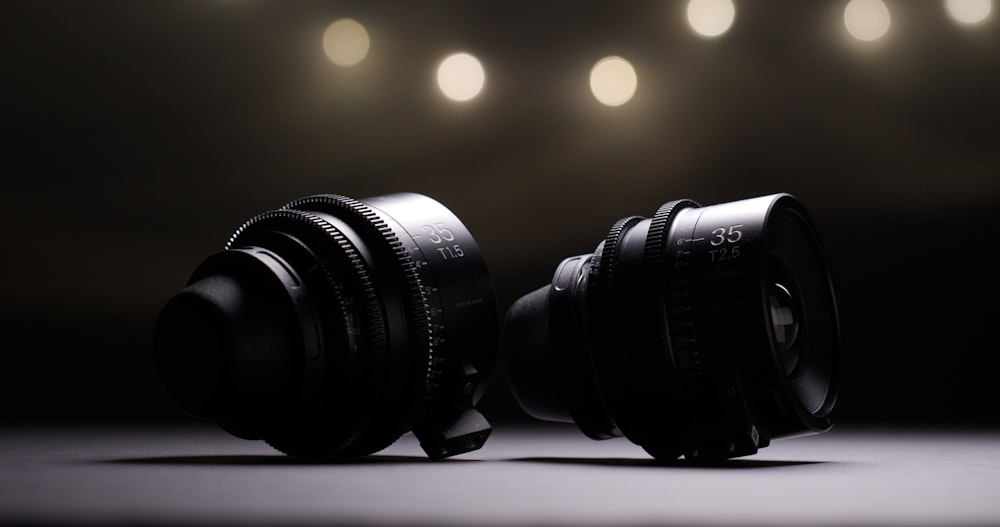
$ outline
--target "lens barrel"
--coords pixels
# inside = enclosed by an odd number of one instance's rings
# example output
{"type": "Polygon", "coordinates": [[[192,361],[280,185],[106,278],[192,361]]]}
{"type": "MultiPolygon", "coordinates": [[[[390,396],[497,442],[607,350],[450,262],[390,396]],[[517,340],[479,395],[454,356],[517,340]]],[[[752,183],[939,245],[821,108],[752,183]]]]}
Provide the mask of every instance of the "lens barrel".
{"type": "Polygon", "coordinates": [[[215,420],[226,430],[245,439],[262,439],[284,453],[305,458],[348,458],[377,452],[411,429],[430,458],[441,458],[481,448],[492,430],[489,423],[475,408],[494,364],[498,338],[497,305],[489,273],[476,242],[458,218],[439,202],[421,194],[400,193],[359,200],[337,195],[311,195],[250,219],[235,232],[223,251],[208,257],[194,272],[187,286],[164,305],[154,330],[154,360],[163,386],[177,405],[195,416],[215,420]]]}
{"type": "Polygon", "coordinates": [[[574,423],[589,437],[597,439],[625,436],[658,459],[718,460],[753,454],[776,438],[827,431],[833,424],[839,379],[840,329],[833,285],[816,229],[803,206],[789,194],[777,194],[703,207],[690,200],[668,201],[650,218],[630,217],[617,221],[593,254],[568,258],[557,267],[552,283],[517,300],[508,312],[503,336],[509,377],[516,400],[527,413],[539,419],[574,423]]]}

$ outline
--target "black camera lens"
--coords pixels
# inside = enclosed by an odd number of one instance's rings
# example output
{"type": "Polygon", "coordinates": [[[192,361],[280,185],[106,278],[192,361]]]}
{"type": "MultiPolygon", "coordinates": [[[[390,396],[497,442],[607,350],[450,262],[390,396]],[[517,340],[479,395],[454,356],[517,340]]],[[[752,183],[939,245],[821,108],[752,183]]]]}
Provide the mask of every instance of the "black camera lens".
{"type": "Polygon", "coordinates": [[[337,195],[315,195],[296,200],[275,211],[264,212],[241,225],[223,250],[209,257],[195,270],[187,286],[163,306],[154,333],[154,360],[164,387],[179,407],[196,416],[216,420],[225,430],[246,439],[262,439],[283,453],[310,458],[346,458],[378,452],[411,429],[430,458],[441,458],[481,448],[492,430],[487,420],[475,409],[495,360],[499,330],[495,292],[478,246],[462,222],[443,205],[423,195],[404,193],[359,200],[337,195]]]}
{"type": "Polygon", "coordinates": [[[786,193],[703,207],[688,199],[664,203],[652,218],[630,217],[617,221],[594,253],[565,259],[558,267],[551,284],[520,298],[509,310],[503,335],[514,397],[528,414],[543,420],[574,422],[591,439],[626,437],[658,459],[718,460],[753,454],[776,438],[826,431],[832,426],[838,388],[840,331],[833,286],[818,235],[803,205],[786,193]]]}

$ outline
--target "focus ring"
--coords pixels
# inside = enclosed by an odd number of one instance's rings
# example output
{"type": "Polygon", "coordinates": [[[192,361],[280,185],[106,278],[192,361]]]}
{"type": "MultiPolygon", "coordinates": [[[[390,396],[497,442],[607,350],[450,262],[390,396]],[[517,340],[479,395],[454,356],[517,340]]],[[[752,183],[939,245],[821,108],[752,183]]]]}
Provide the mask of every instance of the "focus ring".
{"type": "MultiPolygon", "coordinates": [[[[653,271],[653,278],[657,291],[666,292],[668,279],[665,259],[669,250],[667,246],[669,242],[669,232],[678,211],[687,208],[699,208],[699,204],[691,200],[682,199],[668,202],[659,207],[652,219],[647,237],[643,255],[644,268],[653,271]]],[[[669,323],[663,315],[657,318],[657,326],[661,340],[661,348],[669,353],[670,345],[669,323]]],[[[667,313],[664,308],[663,313],[667,313]]]]}
{"type": "Polygon", "coordinates": [[[693,297],[682,277],[676,275],[683,266],[691,239],[679,238],[674,246],[670,233],[679,211],[689,208],[700,208],[699,204],[691,200],[682,199],[664,203],[653,216],[644,251],[644,267],[650,274],[649,278],[657,292],[650,308],[657,347],[663,353],[668,369],[664,372],[666,379],[659,406],[660,414],[656,420],[667,425],[652,428],[650,437],[641,445],[656,458],[672,458],[688,451],[698,429],[696,408],[700,404],[688,399],[692,396],[691,377],[696,376],[695,368],[690,366],[693,362],[678,359],[675,342],[691,342],[688,352],[697,357],[693,335],[694,329],[693,320],[688,320],[693,306],[682,305],[693,297]]]}
{"type": "MultiPolygon", "coordinates": [[[[411,354],[411,369],[403,375],[410,377],[409,381],[400,384],[409,385],[409,392],[391,394],[384,402],[383,411],[377,414],[395,416],[380,421],[370,438],[350,451],[349,455],[364,455],[385,448],[403,434],[423,411],[433,394],[437,378],[442,370],[431,343],[431,331],[430,318],[418,269],[403,243],[379,213],[360,201],[342,195],[324,194],[300,198],[285,205],[284,209],[307,210],[330,214],[345,222],[359,234],[373,252],[377,252],[374,260],[392,262],[388,267],[402,293],[402,299],[405,333],[409,337],[411,354]]],[[[388,389],[395,388],[394,383],[390,380],[388,389]]]]}

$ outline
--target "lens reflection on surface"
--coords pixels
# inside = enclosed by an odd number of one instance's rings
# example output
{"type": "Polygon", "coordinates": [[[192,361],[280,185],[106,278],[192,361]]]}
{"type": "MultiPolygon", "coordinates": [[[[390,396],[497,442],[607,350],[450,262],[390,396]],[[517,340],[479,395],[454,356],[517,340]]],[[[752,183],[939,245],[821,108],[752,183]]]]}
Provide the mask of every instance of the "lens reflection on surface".
{"type": "Polygon", "coordinates": [[[780,358],[784,367],[786,374],[791,374],[799,362],[800,354],[795,347],[796,339],[798,332],[798,318],[795,313],[792,297],[787,288],[779,283],[773,283],[769,296],[770,312],[773,334],[780,358]]]}

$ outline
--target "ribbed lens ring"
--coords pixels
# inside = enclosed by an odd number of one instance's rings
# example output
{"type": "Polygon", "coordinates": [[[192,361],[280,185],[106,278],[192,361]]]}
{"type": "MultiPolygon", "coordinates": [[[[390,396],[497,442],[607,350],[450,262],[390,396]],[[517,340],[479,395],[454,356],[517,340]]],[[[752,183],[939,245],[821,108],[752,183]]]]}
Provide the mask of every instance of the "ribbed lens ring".
{"type": "Polygon", "coordinates": [[[636,334],[622,329],[630,324],[633,298],[626,298],[632,289],[625,284],[630,281],[630,274],[621,268],[623,263],[619,255],[623,247],[623,235],[646,219],[632,215],[619,220],[613,224],[607,235],[596,251],[594,260],[591,264],[586,299],[583,303],[589,315],[587,319],[596,322],[590,325],[591,355],[593,373],[605,406],[619,433],[631,437],[640,433],[642,418],[636,415],[640,410],[634,403],[634,392],[644,388],[643,383],[634,376],[641,373],[642,368],[631,366],[631,356],[617,350],[631,350],[630,345],[620,341],[636,334]]]}
{"type": "Polygon", "coordinates": [[[392,229],[391,220],[360,201],[341,195],[317,195],[298,199],[286,205],[284,209],[306,211],[334,223],[343,222],[341,230],[353,231],[356,238],[355,244],[366,248],[371,254],[368,263],[372,273],[380,278],[376,293],[387,311],[399,313],[386,322],[389,336],[388,348],[384,350],[389,356],[383,359],[382,396],[374,399],[375,410],[368,413],[372,421],[369,425],[375,437],[373,446],[359,449],[359,454],[366,450],[377,451],[387,446],[407,430],[434,394],[441,360],[434,356],[434,350],[431,345],[431,326],[428,302],[417,266],[401,239],[407,236],[401,229],[392,229]]]}
{"type": "Polygon", "coordinates": [[[168,302],[158,321],[153,347],[157,366],[168,392],[181,407],[196,415],[217,420],[228,431],[249,439],[263,439],[282,452],[305,457],[353,457],[378,451],[412,429],[430,457],[444,457],[481,447],[492,429],[474,406],[483,392],[494,358],[497,339],[496,305],[490,277],[477,246],[465,226],[440,203],[419,194],[395,194],[360,201],[337,195],[308,196],[252,218],[237,230],[224,250],[206,260],[193,275],[187,288],[168,302]]]}

